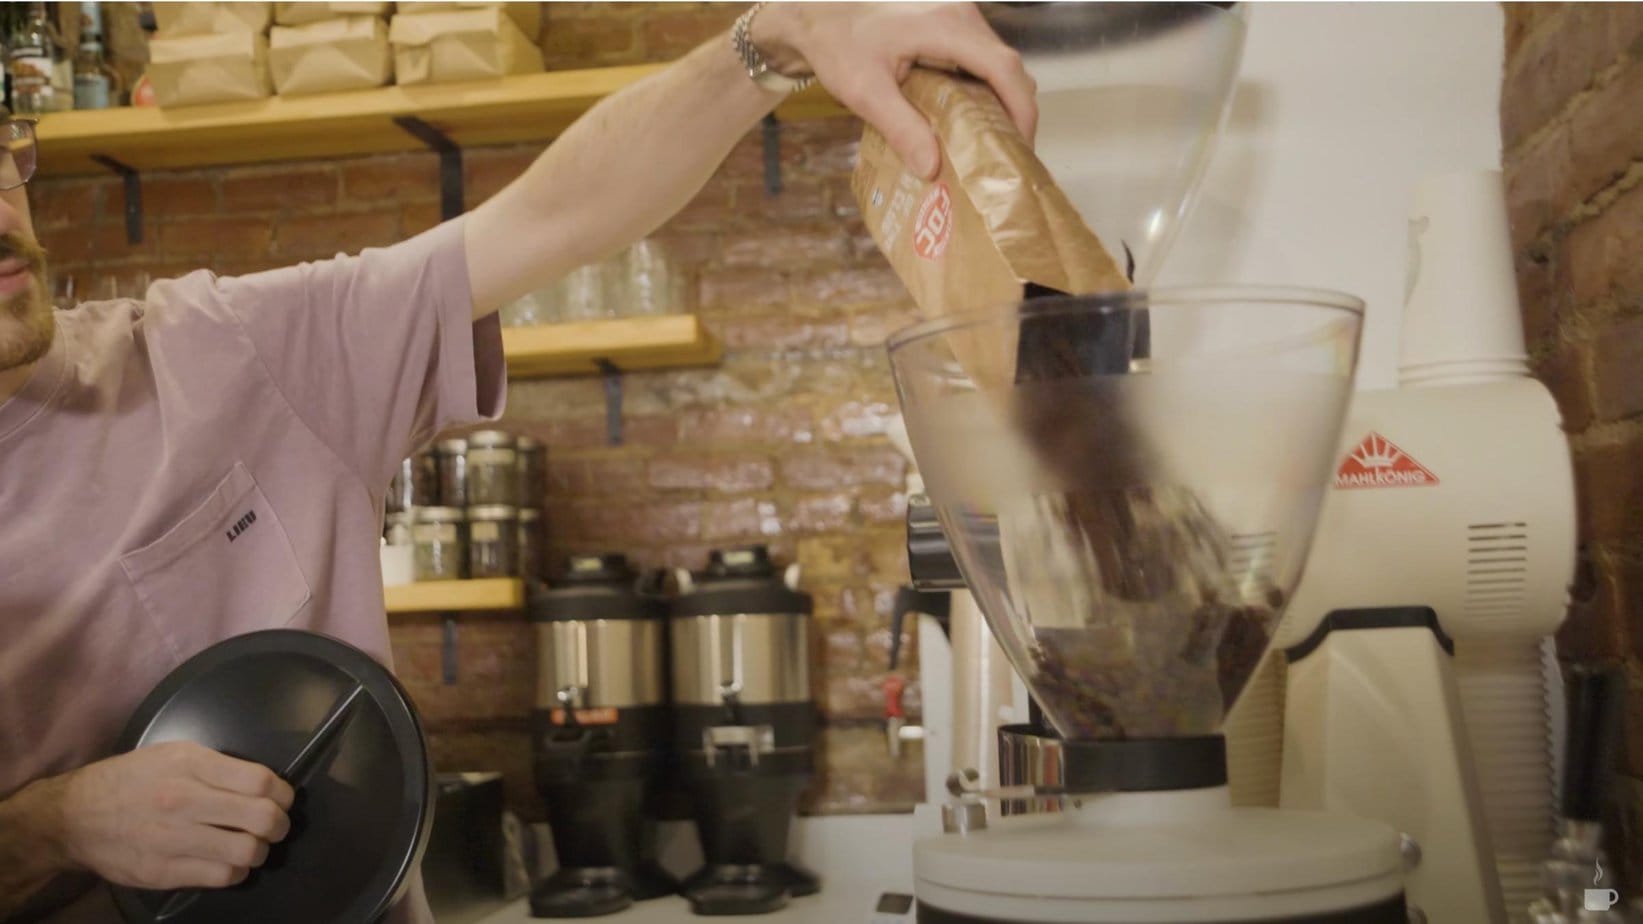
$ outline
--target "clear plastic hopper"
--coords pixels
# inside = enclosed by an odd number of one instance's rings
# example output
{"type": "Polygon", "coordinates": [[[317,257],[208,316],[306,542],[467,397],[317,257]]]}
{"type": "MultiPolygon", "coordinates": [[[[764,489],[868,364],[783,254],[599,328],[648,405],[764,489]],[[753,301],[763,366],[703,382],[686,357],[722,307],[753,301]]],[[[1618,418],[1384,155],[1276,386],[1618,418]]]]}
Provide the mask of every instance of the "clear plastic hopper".
{"type": "Polygon", "coordinates": [[[961,571],[1000,643],[1057,731],[1069,738],[1144,738],[1215,734],[1265,651],[1306,557],[1351,387],[1363,310],[1357,299],[1322,291],[1237,289],[1160,291],[1035,301],[980,315],[961,315],[916,326],[892,339],[891,363],[912,448],[961,571]],[[1133,314],[1143,310],[1153,317],[1153,358],[1142,365],[1129,361],[1133,314]]]}

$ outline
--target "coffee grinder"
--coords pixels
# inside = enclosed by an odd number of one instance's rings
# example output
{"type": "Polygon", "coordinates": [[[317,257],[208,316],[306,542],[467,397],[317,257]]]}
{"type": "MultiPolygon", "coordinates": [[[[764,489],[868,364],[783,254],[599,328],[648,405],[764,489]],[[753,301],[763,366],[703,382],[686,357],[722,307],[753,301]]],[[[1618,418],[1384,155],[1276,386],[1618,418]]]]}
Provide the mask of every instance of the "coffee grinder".
{"type": "Polygon", "coordinates": [[[680,569],[671,609],[674,739],[682,778],[691,799],[705,866],[685,881],[682,891],[697,915],[755,914],[779,910],[793,897],[814,894],[820,887],[817,877],[788,859],[788,834],[800,795],[813,775],[817,714],[809,686],[808,635],[813,598],[798,589],[798,565],[778,571],[764,546],[712,551],[707,568],[694,574],[680,569]]]}
{"type": "Polygon", "coordinates": [[[534,587],[529,606],[538,653],[537,695],[532,717],[537,785],[547,803],[559,869],[533,889],[530,901],[532,916],[556,918],[589,917],[622,911],[634,902],[677,892],[677,882],[657,864],[652,797],[667,754],[669,722],[665,690],[665,600],[642,585],[622,555],[573,555],[550,587],[534,587]]]}

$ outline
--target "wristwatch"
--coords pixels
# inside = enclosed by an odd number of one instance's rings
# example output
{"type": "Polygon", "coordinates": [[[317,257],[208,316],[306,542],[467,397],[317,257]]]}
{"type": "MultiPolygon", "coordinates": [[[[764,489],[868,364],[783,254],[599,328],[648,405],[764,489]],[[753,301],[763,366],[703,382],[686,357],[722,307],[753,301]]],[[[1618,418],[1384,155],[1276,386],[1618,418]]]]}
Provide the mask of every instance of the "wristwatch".
{"type": "Polygon", "coordinates": [[[731,32],[731,38],[733,49],[752,80],[763,89],[785,94],[789,94],[803,89],[815,81],[814,74],[798,78],[787,76],[773,69],[752,41],[750,33],[753,19],[766,3],[757,1],[737,19],[731,32]]]}

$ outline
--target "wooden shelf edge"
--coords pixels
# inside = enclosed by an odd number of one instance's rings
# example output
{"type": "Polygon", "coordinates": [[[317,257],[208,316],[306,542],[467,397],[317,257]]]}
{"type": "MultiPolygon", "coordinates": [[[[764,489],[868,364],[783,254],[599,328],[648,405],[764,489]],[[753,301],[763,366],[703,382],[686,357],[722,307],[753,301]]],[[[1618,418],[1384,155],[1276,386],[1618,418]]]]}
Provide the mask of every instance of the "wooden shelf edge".
{"type": "Polygon", "coordinates": [[[524,607],[524,581],[516,578],[498,578],[455,581],[432,581],[384,587],[387,614],[411,613],[516,610],[524,607]]]}
{"type": "MultiPolygon", "coordinates": [[[[89,159],[95,154],[107,155],[140,170],[183,169],[246,163],[291,161],[422,149],[422,144],[393,124],[394,117],[416,116],[448,134],[459,144],[495,144],[551,138],[603,98],[652,76],[667,65],[650,64],[547,72],[466,83],[387,87],[323,95],[286,97],[168,109],[125,107],[114,109],[46,114],[38,125],[41,177],[107,173],[105,168],[89,159]]],[[[845,113],[824,91],[813,89],[785,101],[778,113],[790,119],[809,119],[845,113]]]]}
{"type": "Polygon", "coordinates": [[[504,351],[511,376],[521,378],[593,374],[601,371],[597,361],[604,358],[623,371],[709,365],[719,362],[723,348],[695,315],[665,315],[661,316],[560,323],[503,329],[504,351]]]}

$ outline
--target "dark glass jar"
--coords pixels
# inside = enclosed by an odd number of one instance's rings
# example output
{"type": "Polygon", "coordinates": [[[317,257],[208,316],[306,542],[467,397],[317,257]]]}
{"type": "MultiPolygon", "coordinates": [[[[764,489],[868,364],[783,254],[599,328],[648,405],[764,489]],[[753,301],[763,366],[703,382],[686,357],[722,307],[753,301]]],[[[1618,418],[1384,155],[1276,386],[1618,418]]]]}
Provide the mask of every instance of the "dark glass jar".
{"type": "Polygon", "coordinates": [[[469,508],[467,512],[468,530],[468,573],[471,578],[497,578],[519,576],[518,547],[518,509],[505,505],[483,505],[469,508]]]}

